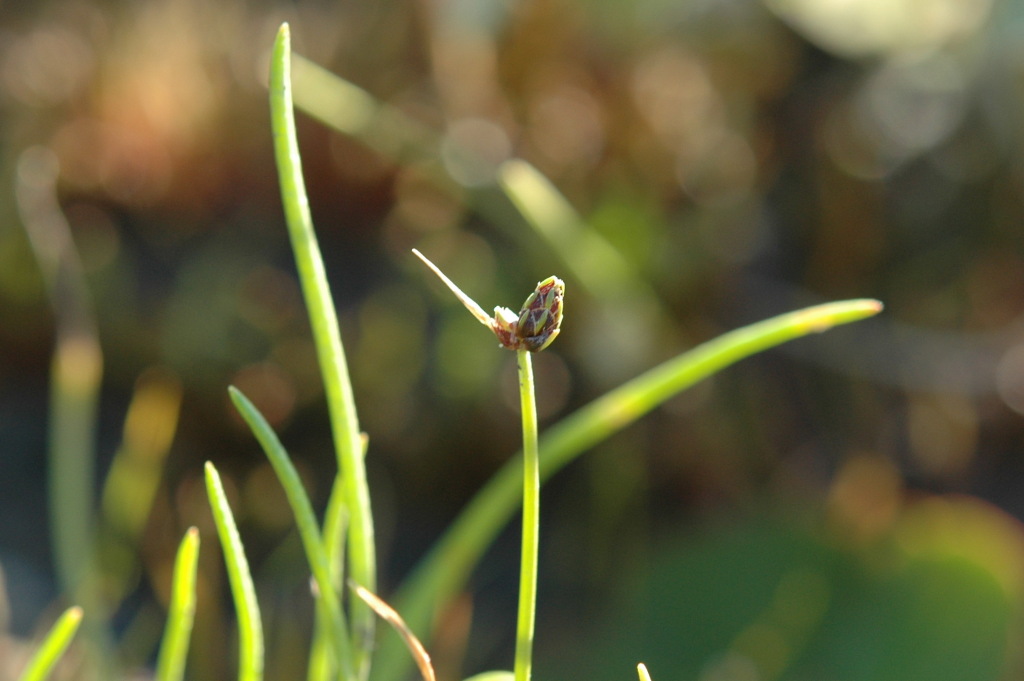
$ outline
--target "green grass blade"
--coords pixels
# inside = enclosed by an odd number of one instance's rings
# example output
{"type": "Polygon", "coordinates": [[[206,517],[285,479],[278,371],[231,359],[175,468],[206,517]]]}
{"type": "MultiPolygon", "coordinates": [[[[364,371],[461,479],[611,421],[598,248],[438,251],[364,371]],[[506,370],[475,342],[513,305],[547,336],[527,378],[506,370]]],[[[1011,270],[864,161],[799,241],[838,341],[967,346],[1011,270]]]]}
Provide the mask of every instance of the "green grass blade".
{"type": "Polygon", "coordinates": [[[333,672],[337,666],[335,662],[336,656],[333,650],[334,645],[331,639],[331,632],[330,615],[322,601],[318,599],[316,605],[313,635],[307,668],[307,681],[330,681],[338,676],[333,672]]]}
{"type": "MultiPolygon", "coordinates": [[[[292,62],[292,77],[295,106],[333,129],[356,138],[388,158],[397,160],[436,157],[440,137],[436,132],[413,117],[405,115],[397,108],[378,100],[365,90],[295,53],[292,62]]],[[[440,179],[444,174],[438,173],[435,177],[440,179]]],[[[426,173],[437,172],[425,168],[426,173]]]]}
{"type": "MultiPolygon", "coordinates": [[[[345,538],[347,523],[347,514],[344,496],[344,486],[341,476],[335,476],[325,515],[323,530],[323,540],[331,571],[331,581],[336,593],[341,593],[342,584],[345,538]]],[[[318,608],[313,643],[310,654],[308,681],[327,681],[331,679],[328,655],[329,651],[329,642],[327,636],[326,610],[318,608]]]]}
{"type": "Polygon", "coordinates": [[[578,283],[594,297],[603,301],[614,300],[643,300],[646,304],[657,299],[654,293],[616,249],[598,233],[588,227],[582,218],[550,181],[533,166],[519,158],[504,163],[499,170],[499,180],[503,190],[525,219],[545,240],[564,265],[573,273],[578,283]]]}
{"type": "Polygon", "coordinates": [[[325,623],[330,633],[329,638],[333,642],[335,657],[342,670],[344,678],[352,678],[352,655],[339,597],[331,572],[330,563],[312,505],[306,493],[299,475],[277,435],[252,403],[237,388],[229,387],[229,394],[234,404],[260,443],[284,489],[296,523],[312,573],[318,588],[318,600],[323,607],[327,617],[325,623]]]}
{"type": "MultiPolygon", "coordinates": [[[[339,468],[345,487],[345,497],[348,516],[348,566],[351,579],[372,591],[376,591],[376,553],[370,500],[364,464],[363,447],[349,375],[335,310],[313,226],[303,179],[293,111],[290,76],[290,37],[288,25],[284,24],[278,32],[271,59],[270,88],[271,120],[284,209],[303,293],[309,311],[314,338],[324,382],[339,468]]],[[[364,678],[368,671],[376,617],[366,604],[355,600],[352,604],[350,632],[353,640],[354,667],[359,678],[364,678]]]]}
{"type": "Polygon", "coordinates": [[[93,564],[95,527],[93,482],[95,478],[95,430],[103,361],[91,300],[69,225],[59,205],[57,191],[59,168],[56,155],[41,147],[33,147],[22,153],[18,161],[15,188],[18,208],[53,309],[56,339],[51,366],[49,421],[49,492],[52,544],[58,576],[66,593],[89,608],[94,618],[99,596],[89,590],[88,572],[93,564]]]}
{"type": "Polygon", "coordinates": [[[212,463],[206,462],[205,470],[207,492],[224,557],[238,620],[239,636],[239,681],[261,681],[263,676],[264,644],[259,608],[251,575],[234,519],[226,498],[220,478],[212,463]]]}
{"type": "Polygon", "coordinates": [[[200,541],[198,530],[191,526],[180,543],[176,557],[168,616],[157,664],[155,679],[159,681],[182,681],[189,643],[193,626],[196,603],[196,578],[200,541]]]}
{"type": "Polygon", "coordinates": [[[64,612],[51,629],[43,643],[32,658],[20,677],[18,681],[42,681],[46,679],[69,645],[78,629],[84,613],[80,607],[74,606],[64,612]]]}
{"type": "MultiPolygon", "coordinates": [[[[541,477],[546,478],[591,447],[627,426],[669,398],[739,360],[794,339],[875,315],[882,309],[881,303],[873,300],[851,300],[816,306],[785,314],[732,331],[685,352],[605,394],[552,427],[540,439],[541,477]]],[[[410,626],[425,643],[433,615],[461,588],[485,549],[518,508],[520,487],[523,479],[517,456],[512,458],[474,497],[430,553],[423,559],[403,586],[395,602],[410,626]]],[[[408,663],[401,656],[394,636],[383,640],[374,678],[378,681],[397,681],[407,671],[408,663]]]]}
{"type": "Polygon", "coordinates": [[[117,533],[119,542],[135,551],[138,545],[158,491],[179,420],[183,388],[179,380],[170,372],[159,369],[151,369],[142,373],[136,381],[123,426],[121,445],[115,452],[105,479],[101,496],[103,529],[117,533]]]}
{"type": "Polygon", "coordinates": [[[323,539],[331,571],[331,579],[337,593],[341,593],[342,587],[345,540],[347,534],[348,520],[348,514],[345,502],[345,484],[340,475],[335,477],[325,514],[323,533],[323,539]]]}

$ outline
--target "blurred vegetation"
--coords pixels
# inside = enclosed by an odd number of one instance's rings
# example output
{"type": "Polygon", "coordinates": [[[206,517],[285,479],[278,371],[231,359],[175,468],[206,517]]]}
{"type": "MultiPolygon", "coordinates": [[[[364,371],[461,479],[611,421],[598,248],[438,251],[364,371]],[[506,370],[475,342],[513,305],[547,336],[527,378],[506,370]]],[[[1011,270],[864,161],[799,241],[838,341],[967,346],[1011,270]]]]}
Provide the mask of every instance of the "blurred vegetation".
{"type": "MultiPolygon", "coordinates": [[[[615,437],[545,486],[536,672],[539,678],[627,679],[644,659],[654,679],[1019,679],[1024,539],[1017,520],[1024,512],[1024,246],[1022,98],[1024,4],[896,0],[499,1],[296,3],[65,0],[0,5],[0,514],[0,560],[7,588],[0,616],[12,639],[0,641],[0,680],[20,669],[22,640],[64,611],[62,593],[87,591],[86,617],[111,617],[126,666],[152,664],[176,546],[189,524],[211,533],[200,464],[217,460],[243,532],[267,621],[267,679],[302,674],[311,609],[300,546],[279,485],[226,397],[231,383],[251,397],[283,437],[317,501],[326,502],[333,461],[322,390],[281,215],[266,107],[266,57],[279,22],[291,22],[295,51],[360,88],[341,110],[312,79],[295,95],[317,118],[299,116],[307,183],[348,350],[362,425],[370,435],[369,465],[385,598],[476,489],[519,445],[514,361],[425,274],[408,249],[421,249],[484,306],[513,304],[550,273],[567,280],[567,312],[559,342],[536,359],[541,418],[548,423],[655,363],[736,326],[824,299],[872,296],[886,302],[885,318],[804,341],[741,364],[615,437]],[[553,234],[523,217],[500,185],[544,191],[504,162],[516,157],[534,166],[574,208],[553,234]],[[63,561],[59,548],[77,540],[95,545],[99,574],[63,561]],[[78,525],[48,527],[60,503],[78,525]],[[63,380],[75,401],[59,405],[51,386],[63,380]],[[58,445],[80,453],[60,461],[45,454],[58,445]]],[[[517,546],[510,533],[479,568],[473,590],[440,624],[434,662],[446,680],[508,664],[512,643],[517,546]]],[[[208,541],[200,557],[200,601],[189,678],[224,679],[233,661],[222,568],[208,541]]]]}

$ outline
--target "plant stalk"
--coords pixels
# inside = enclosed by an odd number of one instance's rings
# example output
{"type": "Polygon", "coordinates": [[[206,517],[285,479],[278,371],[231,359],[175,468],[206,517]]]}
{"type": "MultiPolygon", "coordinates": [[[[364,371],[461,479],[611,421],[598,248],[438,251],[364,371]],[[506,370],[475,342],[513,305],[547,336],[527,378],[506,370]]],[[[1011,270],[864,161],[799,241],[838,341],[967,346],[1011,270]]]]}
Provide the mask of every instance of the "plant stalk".
{"type": "Polygon", "coordinates": [[[520,582],[514,673],[514,681],[529,681],[531,677],[536,605],[539,534],[539,510],[540,476],[536,406],[531,354],[525,349],[518,349],[517,353],[523,439],[524,480],[520,582]]]}
{"type": "MultiPolygon", "coordinates": [[[[376,563],[375,542],[369,492],[364,464],[364,445],[360,430],[335,308],[330,293],[323,262],[314,230],[302,172],[292,103],[290,67],[290,31],[285,23],[279,31],[271,60],[270,89],[271,117],[283,204],[304,298],[308,307],[315,345],[324,380],[329,413],[340,473],[344,486],[348,523],[348,573],[352,580],[372,592],[376,592],[376,563]]],[[[353,664],[357,680],[366,679],[369,673],[370,653],[373,646],[376,614],[364,602],[355,599],[351,605],[349,632],[352,638],[353,664]]]]}

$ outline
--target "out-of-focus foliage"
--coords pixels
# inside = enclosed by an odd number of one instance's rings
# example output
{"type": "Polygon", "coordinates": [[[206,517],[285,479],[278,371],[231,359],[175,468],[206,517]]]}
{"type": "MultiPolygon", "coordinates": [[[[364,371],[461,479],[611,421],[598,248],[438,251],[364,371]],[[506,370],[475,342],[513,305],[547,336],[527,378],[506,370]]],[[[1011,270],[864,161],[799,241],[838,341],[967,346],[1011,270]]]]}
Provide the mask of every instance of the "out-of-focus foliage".
{"type": "MultiPolygon", "coordinates": [[[[637,660],[647,661],[653,678],[875,678],[865,659],[905,678],[997,678],[1019,674],[1020,565],[1024,431],[1024,241],[1021,10],[1017,3],[902,0],[505,1],[293,3],[58,1],[0,5],[0,550],[13,632],[26,635],[57,596],[46,523],[48,383],[58,325],[14,193],[25,150],[49,149],[59,167],[57,189],[92,302],[103,360],[95,485],[101,583],[129,665],[144,664],[157,643],[175,547],[187,525],[210,532],[200,462],[217,458],[259,583],[268,633],[267,679],[301,674],[309,604],[300,548],[279,487],[227,400],[226,385],[235,384],[255,401],[293,453],[314,499],[325,502],[332,463],[321,387],[279,207],[266,104],[265,57],[279,22],[289,20],[297,52],[363,89],[386,108],[346,111],[367,133],[346,136],[300,114],[300,135],[314,216],[340,311],[362,425],[370,436],[368,463],[381,547],[384,596],[494,468],[518,446],[514,363],[473,320],[441,294],[408,249],[423,251],[485,307],[513,304],[548,274],[563,276],[570,296],[559,342],[535,358],[541,416],[547,423],[656,362],[731,327],[822,299],[873,296],[887,303],[885,318],[743,363],[609,442],[552,483],[544,494],[540,604],[537,673],[589,661],[586,678],[632,678],[637,660]],[[536,166],[643,286],[635,306],[615,305],[586,278],[603,279],[582,257],[567,263],[500,190],[498,172],[513,157],[536,166]],[[986,500],[949,502],[950,493],[986,500]]],[[[442,677],[508,665],[516,549],[501,543],[481,569],[476,590],[444,621],[434,657],[442,677]]],[[[229,661],[219,565],[206,542],[190,679],[224,678],[229,661]]]]}

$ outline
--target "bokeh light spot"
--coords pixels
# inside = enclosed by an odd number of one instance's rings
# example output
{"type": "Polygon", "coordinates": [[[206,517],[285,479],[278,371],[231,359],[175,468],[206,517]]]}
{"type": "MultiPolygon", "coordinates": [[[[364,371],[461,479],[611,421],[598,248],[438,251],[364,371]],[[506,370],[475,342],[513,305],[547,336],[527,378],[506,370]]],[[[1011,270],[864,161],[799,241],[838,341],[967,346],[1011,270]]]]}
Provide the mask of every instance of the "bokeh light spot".
{"type": "Polygon", "coordinates": [[[493,182],[499,166],[511,156],[511,142],[505,131],[495,123],[479,118],[468,118],[457,121],[451,125],[442,142],[440,152],[445,168],[456,181],[467,187],[476,187],[493,182]]]}
{"type": "Polygon", "coordinates": [[[0,77],[7,92],[24,104],[32,106],[54,105],[68,100],[83,87],[92,73],[95,63],[95,56],[92,49],[81,36],[65,27],[39,27],[27,35],[15,39],[9,47],[0,67],[0,77]]]}
{"type": "Polygon", "coordinates": [[[1024,344],[1017,344],[1007,350],[999,362],[996,371],[996,386],[999,396],[1008,407],[1019,414],[1024,414],[1024,344]]]}

